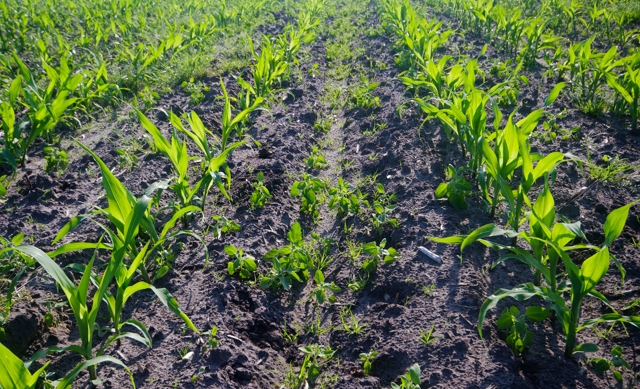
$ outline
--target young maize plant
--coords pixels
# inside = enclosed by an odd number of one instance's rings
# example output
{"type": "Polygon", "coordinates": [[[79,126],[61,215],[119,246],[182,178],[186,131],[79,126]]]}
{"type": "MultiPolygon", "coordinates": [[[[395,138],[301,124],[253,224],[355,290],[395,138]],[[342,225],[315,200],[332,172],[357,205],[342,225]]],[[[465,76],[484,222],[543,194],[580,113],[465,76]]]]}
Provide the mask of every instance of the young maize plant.
{"type": "Polygon", "coordinates": [[[452,94],[451,99],[441,102],[446,108],[439,108],[420,99],[413,99],[427,115],[426,121],[436,118],[443,124],[448,139],[452,141],[457,140],[460,146],[464,158],[469,154],[468,168],[476,176],[483,160],[482,141],[485,137],[486,133],[486,122],[487,118],[486,109],[486,105],[489,100],[489,96],[485,93],[476,89],[467,94],[452,94]]]}
{"type": "Polygon", "coordinates": [[[606,73],[606,79],[608,84],[616,92],[618,97],[613,110],[619,112],[629,112],[631,119],[631,125],[633,133],[638,131],[638,122],[640,91],[640,53],[635,55],[625,58],[625,64],[626,72],[616,79],[612,73],[606,73]]]}
{"type": "Polygon", "coordinates": [[[528,21],[522,18],[522,12],[519,8],[511,9],[508,11],[501,5],[497,5],[491,10],[490,17],[496,22],[496,27],[494,30],[495,38],[498,42],[498,46],[506,53],[513,56],[517,53],[525,30],[528,23],[528,21]]]}
{"type": "Polygon", "coordinates": [[[580,228],[580,223],[555,223],[554,200],[547,186],[537,199],[529,215],[530,231],[503,230],[493,225],[486,225],[466,235],[430,239],[440,243],[459,244],[462,249],[475,242],[479,242],[488,247],[509,250],[508,254],[502,256],[492,265],[494,266],[508,259],[516,259],[535,269],[536,273],[534,283],[526,283],[511,289],[501,289],[492,294],[481,307],[478,322],[479,333],[482,338],[482,325],[488,311],[496,306],[500,300],[509,297],[522,301],[537,296],[543,299],[560,322],[566,338],[565,357],[569,358],[576,352],[593,352],[599,350],[595,344],[576,344],[577,333],[600,323],[627,323],[640,328],[640,317],[621,315],[595,287],[608,271],[609,263],[613,260],[620,270],[624,281],[624,270],[617,260],[609,251],[610,246],[623,230],[630,209],[637,201],[626,205],[613,211],[608,215],[604,225],[605,243],[600,247],[584,244],[569,246],[576,238],[586,239],[580,228]],[[588,295],[601,301],[614,312],[584,321],[580,320],[582,302],[588,295]],[[514,245],[504,246],[484,239],[501,235],[512,237],[519,237],[529,243],[532,253],[514,245]],[[580,250],[596,251],[578,267],[568,254],[580,250]],[[566,274],[558,273],[560,262],[564,265],[566,274]],[[569,305],[562,295],[569,292],[569,305]]]}
{"type": "Polygon", "coordinates": [[[443,56],[437,63],[434,61],[428,61],[425,68],[414,77],[410,76],[401,76],[400,79],[407,87],[412,89],[416,96],[416,102],[421,106],[425,106],[424,100],[418,98],[422,88],[431,93],[438,103],[438,109],[444,108],[448,100],[451,100],[458,92],[463,91],[468,94],[474,89],[477,67],[477,60],[473,60],[469,61],[464,65],[460,63],[454,65],[448,69],[448,73],[445,71],[447,64],[453,57],[447,56],[443,56]]]}
{"type": "Polygon", "coordinates": [[[542,109],[534,111],[517,123],[513,123],[513,116],[515,112],[510,115],[504,128],[499,130],[499,125],[502,116],[498,108],[494,105],[495,122],[494,120],[495,132],[482,140],[482,149],[484,160],[483,168],[479,173],[478,181],[486,199],[491,207],[491,217],[494,217],[501,194],[508,205],[509,213],[509,224],[514,231],[518,230],[525,204],[530,204],[527,194],[534,184],[542,177],[546,177],[553,172],[558,164],[564,160],[564,155],[559,152],[553,152],[544,157],[540,155],[531,153],[528,138],[537,125],[543,113],[542,109]],[[512,180],[516,176],[520,177],[520,182],[516,190],[511,189],[512,180]],[[522,175],[515,175],[516,169],[520,169],[522,175]],[[489,195],[489,189],[493,185],[493,195],[489,195]],[[489,141],[494,141],[494,148],[490,146],[489,141]],[[534,168],[533,161],[538,161],[534,168]]]}
{"type": "MultiPolygon", "coordinates": [[[[31,362],[53,352],[70,351],[80,354],[85,360],[79,364],[64,377],[56,387],[61,388],[67,388],[79,373],[86,368],[89,372],[90,380],[94,381],[98,378],[96,372],[96,365],[105,362],[115,363],[126,369],[130,376],[132,386],[136,388],[130,371],[121,360],[107,355],[102,355],[109,343],[107,342],[95,355],[93,349],[93,340],[98,311],[112,281],[116,275],[126,255],[127,247],[135,241],[134,232],[138,227],[145,208],[137,207],[127,215],[132,221],[127,227],[124,239],[115,241],[111,257],[104,271],[100,277],[93,296],[90,296],[89,288],[91,283],[93,265],[96,258],[97,249],[89,262],[84,268],[82,277],[77,285],[70,280],[62,268],[45,253],[34,246],[22,245],[12,248],[35,259],[56,282],[66,295],[69,306],[73,312],[82,345],[71,345],[63,348],[55,346],[32,355],[31,362]]],[[[97,246],[102,245],[99,241],[97,246]]]]}
{"type": "Polygon", "coordinates": [[[40,376],[49,364],[49,362],[46,363],[39,369],[35,373],[31,374],[23,362],[1,343],[0,344],[0,361],[3,361],[0,365],[0,387],[5,388],[15,388],[34,389],[40,376]]]}
{"type": "Polygon", "coordinates": [[[253,41],[249,39],[251,51],[256,62],[256,66],[253,72],[253,79],[254,83],[253,87],[256,98],[266,98],[273,94],[273,89],[275,85],[279,84],[282,79],[287,73],[289,69],[289,63],[284,60],[282,52],[278,51],[269,37],[263,36],[259,55],[254,48],[253,41]]]}
{"type": "Polygon", "coordinates": [[[169,186],[178,196],[181,208],[190,206],[198,194],[202,193],[200,201],[200,209],[204,210],[206,198],[214,183],[223,195],[231,201],[228,191],[231,185],[231,175],[230,170],[226,162],[233,150],[243,145],[245,141],[240,141],[229,144],[230,137],[235,133],[241,133],[240,127],[250,113],[257,109],[264,100],[260,97],[255,99],[253,105],[245,109],[233,117],[230,100],[225,87],[221,80],[221,85],[225,102],[222,114],[222,125],[218,148],[211,147],[209,139],[214,134],[206,128],[196,113],[192,111],[188,116],[190,130],[184,127],[180,119],[174,114],[170,113],[170,120],[175,129],[189,137],[197,147],[204,154],[204,161],[201,168],[202,177],[192,189],[187,177],[190,158],[188,154],[186,142],[181,140],[174,129],[170,142],[162,134],[148,119],[141,111],[136,111],[143,127],[151,134],[155,147],[171,161],[177,178],[175,183],[169,186]]]}
{"type": "Polygon", "coordinates": [[[562,38],[555,36],[552,34],[545,34],[545,33],[551,20],[539,17],[527,22],[523,34],[524,40],[519,53],[519,59],[526,67],[530,68],[536,65],[539,53],[542,51],[555,48],[557,44],[562,38]]]}
{"type": "MultiPolygon", "coordinates": [[[[150,284],[165,275],[169,271],[170,260],[165,259],[172,244],[166,245],[180,235],[189,235],[204,244],[202,238],[195,232],[188,230],[179,230],[175,232],[170,232],[179,220],[187,213],[199,211],[196,205],[179,209],[164,225],[160,232],[156,231],[155,222],[156,215],[152,214],[150,209],[146,210],[140,222],[140,229],[136,230],[136,238],[150,242],[150,248],[143,257],[138,269],[145,282],[150,284]]],[[[119,180],[115,177],[101,160],[87,148],[80,144],[85,150],[91,154],[99,166],[103,179],[102,184],[106,191],[109,207],[104,209],[98,209],[87,214],[74,217],[57,234],[52,244],[57,243],[63,238],[83,220],[98,215],[104,215],[115,228],[115,232],[98,223],[114,241],[114,236],[124,236],[124,230],[128,222],[126,215],[130,209],[134,208],[137,200],[119,180]]],[[[110,249],[112,245],[101,245],[97,247],[95,243],[79,242],[64,244],[54,251],[47,254],[53,257],[72,251],[96,247],[110,249]]],[[[162,191],[168,187],[168,181],[160,181],[150,186],[143,196],[150,197],[157,192],[152,203],[158,203],[162,191]]],[[[128,257],[137,258],[139,253],[138,246],[131,244],[128,248],[128,257]]],[[[205,246],[206,259],[208,259],[208,251],[205,246]]]]}
{"type": "Polygon", "coordinates": [[[37,138],[44,136],[49,143],[53,143],[54,133],[53,131],[58,123],[63,120],[69,108],[76,102],[78,98],[70,96],[83,80],[83,74],[72,76],[64,65],[57,71],[45,63],[43,65],[47,71],[49,82],[46,89],[41,89],[32,73],[14,52],[14,60],[20,72],[11,83],[9,91],[9,101],[2,103],[1,110],[3,123],[2,127],[4,140],[2,156],[3,160],[15,169],[18,165],[24,166],[27,160],[27,154],[31,146],[37,138]],[[15,120],[14,104],[21,103],[27,110],[27,114],[21,122],[16,125],[15,120]]]}
{"type": "Polygon", "coordinates": [[[594,53],[591,47],[595,39],[595,35],[589,39],[583,42],[576,44],[571,44],[568,51],[568,58],[561,64],[562,72],[569,70],[568,78],[573,92],[580,107],[589,114],[599,113],[603,108],[604,101],[600,89],[614,74],[614,70],[624,64],[624,59],[616,60],[617,48],[616,46],[611,47],[606,53],[594,53]]]}

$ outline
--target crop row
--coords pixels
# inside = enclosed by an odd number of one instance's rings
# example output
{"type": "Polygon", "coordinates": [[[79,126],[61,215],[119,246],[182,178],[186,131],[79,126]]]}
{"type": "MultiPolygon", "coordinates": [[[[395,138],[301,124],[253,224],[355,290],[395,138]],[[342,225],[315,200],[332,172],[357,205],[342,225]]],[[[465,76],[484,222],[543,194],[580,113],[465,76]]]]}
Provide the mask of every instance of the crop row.
{"type": "MultiPolygon", "coordinates": [[[[397,62],[404,71],[401,79],[414,96],[410,102],[418,106],[426,116],[425,122],[439,121],[449,141],[459,146],[463,159],[458,167],[448,166],[448,180],[437,188],[435,197],[447,199],[457,209],[468,207],[465,198],[479,192],[492,217],[504,206],[508,219],[506,229],[490,223],[467,234],[443,238],[431,237],[434,242],[459,245],[461,251],[474,242],[479,242],[491,248],[506,252],[492,266],[513,259],[523,262],[535,271],[533,281],[510,289],[500,289],[488,297],[480,310],[477,327],[481,337],[486,314],[501,300],[510,297],[521,302],[537,295],[546,303],[542,306],[529,306],[523,316],[516,307],[505,309],[497,325],[508,334],[506,341],[518,356],[532,343],[532,334],[527,328],[525,317],[533,321],[558,320],[566,339],[565,355],[569,358],[576,352],[593,352],[599,350],[595,344],[579,344],[576,339],[579,332],[601,323],[627,323],[640,328],[640,317],[621,315],[596,288],[608,270],[611,262],[616,263],[624,283],[625,271],[610,251],[611,244],[621,233],[634,202],[610,212],[604,225],[605,242],[601,247],[588,244],[578,222],[570,223],[556,216],[555,202],[550,189],[560,164],[575,161],[576,157],[558,152],[543,155],[531,151],[530,139],[546,111],[569,81],[572,88],[590,94],[585,98],[594,98],[605,79],[612,85],[621,86],[614,80],[628,77],[638,71],[637,53],[615,61],[616,47],[603,54],[591,52],[593,38],[569,48],[569,80],[560,82],[552,89],[543,106],[516,122],[517,107],[504,119],[500,102],[507,85],[499,84],[485,90],[475,85],[480,73],[477,59],[445,57],[437,59],[437,54],[454,32],[443,28],[443,24],[434,19],[429,21],[420,16],[409,1],[388,0],[380,3],[380,12],[389,32],[396,36],[397,62]],[[610,313],[585,320],[581,317],[581,307],[586,296],[605,303],[610,313]],[[511,238],[511,244],[497,243],[487,238],[501,236],[511,238]],[[629,72],[618,75],[613,70],[624,64],[629,72]],[[589,257],[578,265],[583,251],[589,252],[589,257]],[[493,113],[493,126],[487,126],[488,113],[493,113]],[[536,199],[529,197],[538,191],[536,199]],[[532,190],[541,185],[542,190],[532,190]]],[[[519,19],[519,11],[513,12],[515,26],[505,24],[505,9],[490,2],[458,1],[447,3],[466,17],[460,22],[478,33],[492,31],[492,39],[503,42],[502,49],[511,54],[518,53],[519,67],[537,61],[539,52],[544,51],[554,39],[548,39],[540,45],[543,34],[521,35],[537,29],[536,24],[546,27],[549,22],[519,19]]]]}
{"type": "MultiPolygon", "coordinates": [[[[76,142],[92,156],[100,169],[108,206],[71,219],[58,233],[52,244],[58,243],[84,220],[93,219],[104,232],[98,242],[73,242],[62,244],[54,251],[46,253],[36,247],[22,244],[21,235],[4,243],[0,255],[21,256],[28,265],[36,261],[56,281],[66,296],[80,334],[81,345],[54,346],[35,354],[24,365],[2,345],[0,351],[8,363],[0,380],[1,387],[34,387],[38,378],[48,363],[34,374],[29,373],[28,368],[32,362],[51,353],[68,352],[77,353],[85,359],[62,379],[51,384],[58,388],[67,388],[81,371],[88,369],[91,382],[97,380],[96,365],[107,362],[115,363],[130,372],[122,361],[106,354],[109,345],[127,338],[151,348],[151,338],[145,324],[134,318],[122,319],[123,308],[135,293],[151,289],[162,303],[183,320],[190,329],[201,334],[191,321],[180,309],[177,302],[166,289],[154,287],[153,283],[167,274],[177,238],[188,234],[206,246],[201,236],[188,227],[198,214],[204,214],[207,195],[214,186],[228,199],[232,179],[227,159],[234,150],[244,144],[249,115],[273,95],[274,89],[290,76],[290,67],[296,60],[302,44],[311,42],[314,38],[313,30],[321,21],[323,3],[313,0],[303,4],[296,25],[287,25],[282,33],[274,38],[264,35],[258,52],[252,48],[255,64],[250,71],[252,80],[237,80],[241,87],[237,97],[230,98],[221,80],[224,103],[220,129],[216,134],[205,127],[195,111],[187,115],[189,128],[185,127],[178,116],[170,112],[169,119],[175,129],[168,140],[140,110],[136,111],[142,125],[150,134],[156,150],[170,160],[173,169],[171,178],[151,184],[142,196],[136,198],[110,170],[98,156],[81,143],[76,142]],[[60,255],[93,248],[94,255],[87,265],[76,264],[71,266],[82,275],[79,282],[73,282],[53,259],[60,255]],[[111,323],[107,332],[111,334],[98,350],[93,349],[99,309],[105,303],[111,323]],[[200,152],[199,178],[190,174],[194,159],[187,151],[188,141],[200,152]],[[162,196],[171,192],[168,206],[162,196]],[[111,254],[107,258],[101,258],[104,250],[111,254]]],[[[226,249],[230,256],[238,258],[237,266],[230,265],[230,273],[255,270],[241,253],[226,249]]],[[[258,183],[253,198],[254,206],[261,206],[269,195],[268,189],[258,183]]],[[[218,227],[224,233],[234,228],[234,222],[218,216],[218,227]]],[[[207,332],[211,341],[215,340],[216,327],[207,332]]],[[[7,311],[3,315],[8,316],[12,290],[8,294],[7,311]]],[[[20,85],[22,78],[18,76],[14,85],[20,85]]]]}

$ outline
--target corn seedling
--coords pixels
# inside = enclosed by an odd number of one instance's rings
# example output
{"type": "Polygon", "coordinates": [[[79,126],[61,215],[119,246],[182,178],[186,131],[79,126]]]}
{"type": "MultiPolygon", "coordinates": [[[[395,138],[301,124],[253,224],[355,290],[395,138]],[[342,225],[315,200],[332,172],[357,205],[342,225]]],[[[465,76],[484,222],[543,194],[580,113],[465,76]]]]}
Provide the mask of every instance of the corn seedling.
{"type": "MultiPolygon", "coordinates": [[[[116,239],[122,240],[126,235],[127,226],[130,222],[127,217],[142,199],[146,199],[147,208],[145,209],[139,222],[140,228],[135,229],[134,238],[145,238],[149,244],[145,246],[146,255],[140,258],[140,262],[135,265],[140,267],[133,271],[140,271],[145,282],[150,284],[167,273],[170,267],[165,263],[155,270],[155,274],[151,275],[153,268],[151,261],[155,253],[156,257],[163,255],[167,250],[166,244],[181,235],[190,235],[204,245],[202,238],[194,232],[189,230],[179,230],[175,232],[170,232],[176,224],[186,213],[199,211],[197,207],[191,206],[183,208],[173,214],[158,233],[155,226],[155,217],[151,212],[152,196],[157,201],[159,195],[153,195],[155,191],[159,193],[168,186],[168,181],[162,181],[152,184],[140,198],[136,199],[124,185],[112,174],[110,170],[98,156],[85,146],[78,142],[81,147],[90,154],[98,165],[102,174],[102,185],[105,189],[108,202],[108,207],[104,209],[97,209],[87,214],[74,217],[59,231],[51,244],[55,244],[63,238],[83,220],[98,215],[104,215],[116,229],[114,231],[98,223],[111,238],[113,243],[116,239]]],[[[95,243],[81,242],[75,242],[62,245],[49,255],[54,256],[77,250],[96,247],[113,249],[112,245],[105,245],[99,246],[95,243]]],[[[129,243],[126,247],[130,258],[138,258],[140,250],[135,244],[129,243]]],[[[205,249],[206,257],[208,261],[208,250],[205,249]]]]}
{"type": "Polygon", "coordinates": [[[638,121],[640,92],[640,67],[632,68],[630,57],[625,64],[626,72],[617,79],[612,73],[605,73],[606,80],[610,87],[616,91],[618,98],[614,106],[614,110],[620,113],[629,112],[631,119],[631,125],[634,132],[638,130],[638,121]]]}
{"type": "Polygon", "coordinates": [[[97,377],[95,366],[100,363],[109,362],[119,365],[126,369],[130,376],[132,385],[135,389],[133,377],[124,363],[116,358],[102,354],[111,342],[107,342],[95,355],[93,351],[93,337],[96,326],[97,313],[103,300],[106,296],[110,285],[117,273],[126,255],[126,247],[132,243],[134,232],[138,227],[145,208],[138,207],[131,211],[131,224],[128,225],[124,239],[114,242],[115,247],[111,258],[101,277],[96,290],[89,303],[89,288],[97,249],[85,268],[81,279],[77,285],[70,280],[60,266],[53,261],[46,253],[33,246],[21,245],[14,248],[36,260],[43,268],[57,283],[64,292],[74,315],[81,341],[81,345],[71,345],[63,348],[55,346],[37,353],[32,356],[31,360],[39,359],[51,352],[70,351],[80,354],[85,360],[77,365],[73,370],[64,377],[57,387],[66,388],[82,370],[88,369],[91,381],[95,381],[97,377]]]}
{"type": "Polygon", "coordinates": [[[315,344],[298,348],[304,356],[304,359],[297,375],[290,364],[288,375],[287,374],[281,388],[296,389],[313,386],[321,375],[323,369],[333,358],[336,351],[327,346],[315,344]]]}
{"type": "Polygon", "coordinates": [[[0,344],[0,360],[2,360],[2,364],[0,364],[0,387],[5,388],[18,388],[31,389],[35,388],[38,380],[48,366],[49,362],[46,363],[39,369],[35,373],[31,374],[22,361],[1,343],[0,344]]]}

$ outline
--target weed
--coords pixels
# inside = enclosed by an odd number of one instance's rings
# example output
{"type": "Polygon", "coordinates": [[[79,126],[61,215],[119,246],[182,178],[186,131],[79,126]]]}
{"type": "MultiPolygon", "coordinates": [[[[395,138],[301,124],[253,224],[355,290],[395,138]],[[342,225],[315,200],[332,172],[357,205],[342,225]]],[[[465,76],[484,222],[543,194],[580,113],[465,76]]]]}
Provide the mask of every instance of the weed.
{"type": "Polygon", "coordinates": [[[339,313],[342,325],[342,330],[346,332],[351,335],[364,333],[364,328],[368,325],[365,323],[361,323],[356,316],[352,313],[351,308],[347,307],[343,307],[339,313]]]}
{"type": "Polygon", "coordinates": [[[421,329],[419,330],[420,334],[419,339],[423,344],[428,346],[436,341],[437,341],[438,337],[433,336],[434,329],[435,327],[435,323],[433,323],[431,328],[428,330],[423,330],[421,329]]]}

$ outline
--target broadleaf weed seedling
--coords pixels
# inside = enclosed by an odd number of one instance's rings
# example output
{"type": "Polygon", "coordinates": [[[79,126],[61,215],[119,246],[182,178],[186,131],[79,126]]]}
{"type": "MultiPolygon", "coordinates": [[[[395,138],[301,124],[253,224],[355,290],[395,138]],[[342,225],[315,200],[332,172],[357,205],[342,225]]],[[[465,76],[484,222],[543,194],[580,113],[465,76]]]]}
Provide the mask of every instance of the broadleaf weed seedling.
{"type": "Polygon", "coordinates": [[[301,213],[308,213],[316,223],[320,217],[319,206],[325,202],[327,187],[326,183],[322,180],[305,173],[302,180],[294,182],[290,190],[290,195],[293,197],[301,197],[301,213]]]}
{"type": "Polygon", "coordinates": [[[264,176],[263,172],[259,172],[256,178],[256,182],[252,184],[254,190],[250,198],[252,209],[255,209],[259,207],[263,207],[266,203],[272,196],[269,190],[264,184],[264,176]]]}
{"type": "Polygon", "coordinates": [[[359,357],[363,362],[363,371],[365,375],[369,375],[371,370],[373,361],[377,357],[378,353],[378,352],[372,349],[367,353],[361,353],[360,352],[359,357]]]}
{"type": "Polygon", "coordinates": [[[232,245],[224,246],[224,251],[234,260],[229,262],[228,263],[228,274],[233,275],[237,274],[244,280],[249,280],[253,274],[257,271],[257,265],[254,257],[249,255],[245,255],[242,249],[239,249],[232,245]]]}

